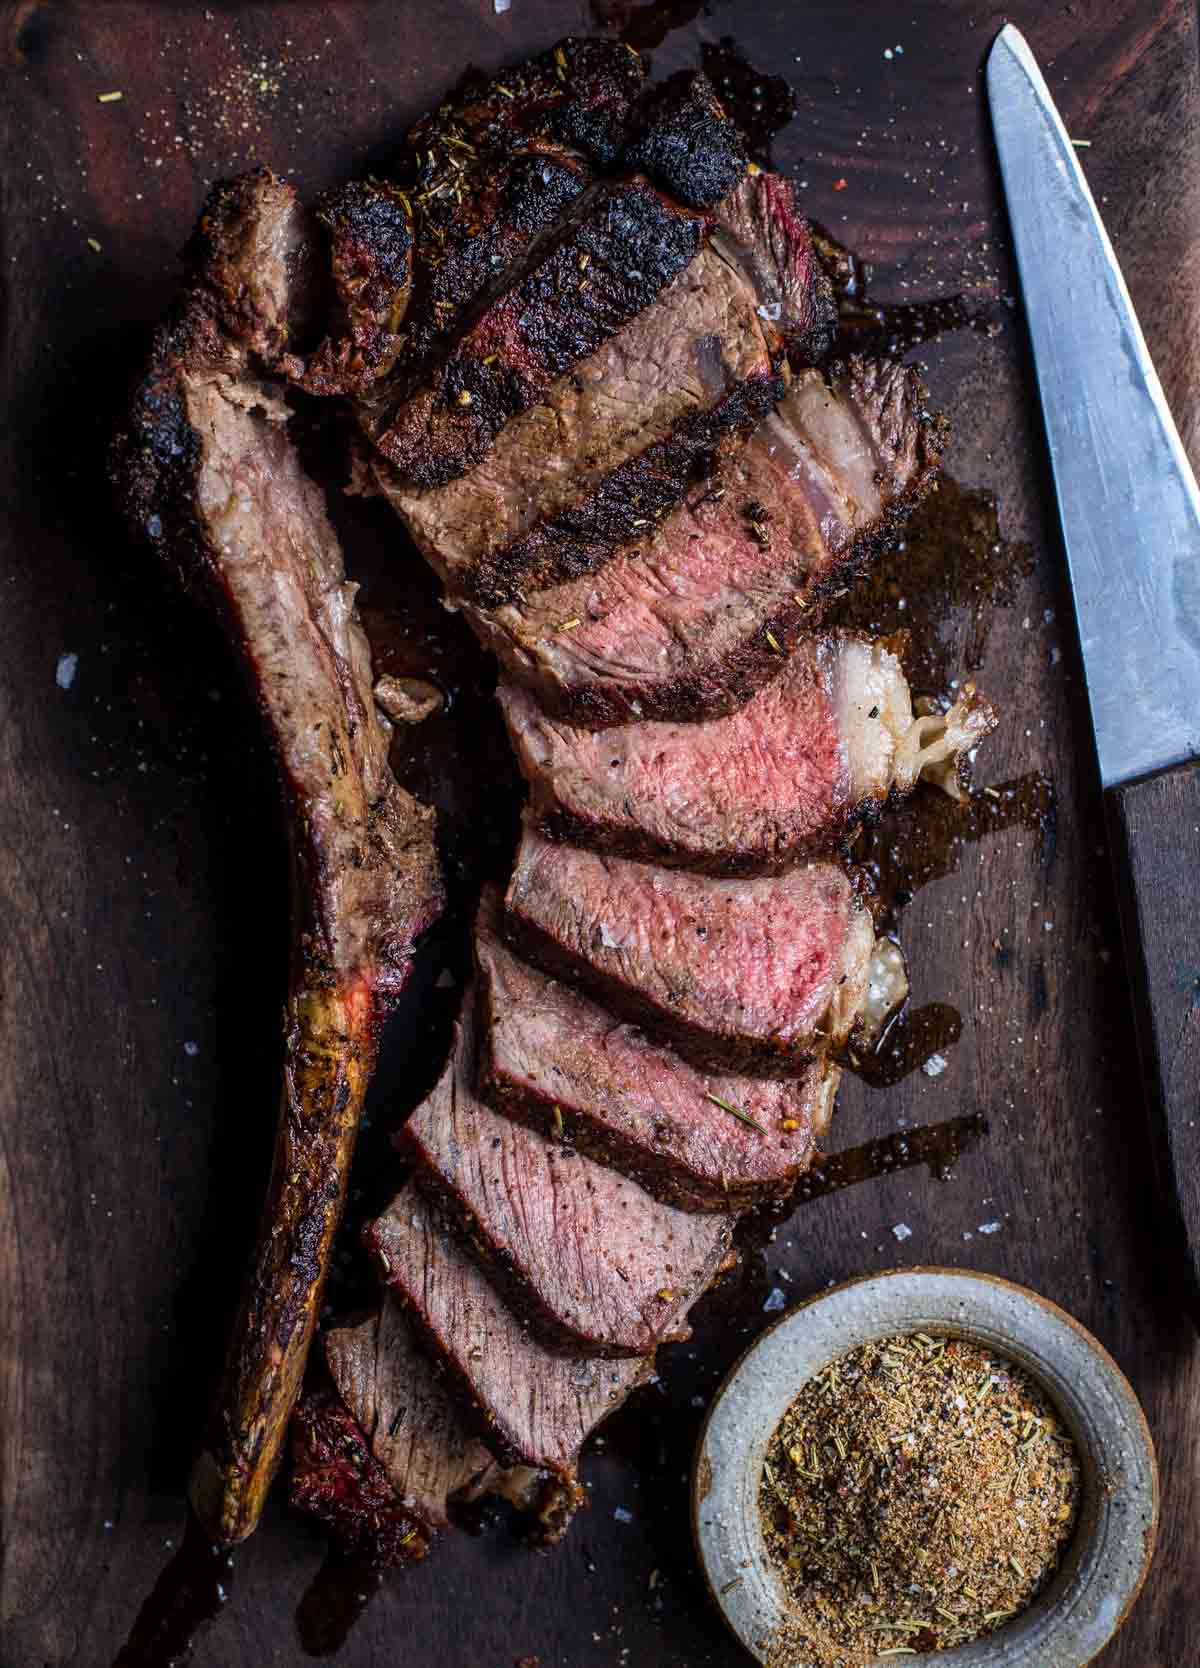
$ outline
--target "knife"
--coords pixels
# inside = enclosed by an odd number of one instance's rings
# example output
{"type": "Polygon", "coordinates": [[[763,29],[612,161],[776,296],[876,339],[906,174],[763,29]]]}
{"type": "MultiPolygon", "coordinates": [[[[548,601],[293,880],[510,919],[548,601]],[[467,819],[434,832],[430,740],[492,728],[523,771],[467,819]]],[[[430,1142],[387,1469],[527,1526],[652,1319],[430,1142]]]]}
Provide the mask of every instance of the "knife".
{"type": "Polygon", "coordinates": [[[1155,1163],[1164,1214],[1161,1226],[1192,1317],[1200,1326],[1200,493],[1147,350],[1128,291],[1071,142],[1024,36],[1009,24],[994,41],[987,63],[988,94],[1032,347],[1090,701],[1097,757],[1107,808],[1155,1163]]]}

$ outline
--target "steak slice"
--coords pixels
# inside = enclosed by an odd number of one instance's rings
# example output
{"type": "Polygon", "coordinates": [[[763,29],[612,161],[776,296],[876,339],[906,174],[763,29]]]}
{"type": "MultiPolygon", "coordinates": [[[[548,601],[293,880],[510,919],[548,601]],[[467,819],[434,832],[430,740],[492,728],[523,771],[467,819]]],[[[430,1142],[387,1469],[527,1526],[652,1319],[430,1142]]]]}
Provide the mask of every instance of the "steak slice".
{"type": "Polygon", "coordinates": [[[281,388],[256,376],[251,356],[286,344],[304,256],[304,226],[291,186],[262,171],[215,188],[191,254],[200,263],[175,320],[159,331],[125,429],[114,442],[113,475],[131,526],[213,600],[242,659],[276,754],[289,820],[294,889],[290,986],[285,1013],[284,1093],[277,1145],[260,1234],[213,1424],[192,1479],[192,1502],[211,1541],[230,1545],[252,1531],[276,1465],[313,1331],[357,1126],[383,1016],[407,979],[416,938],[438,915],[443,901],[432,814],[399,788],[388,765],[389,728],[373,704],[370,656],[322,494],[305,475],[288,435],[281,388]]]}
{"type": "Polygon", "coordinates": [[[808,222],[796,211],[793,187],[787,179],[752,164],[740,182],[714,207],[715,245],[729,260],[737,262],[754,284],[762,314],[785,343],[792,366],[797,370],[820,363],[832,349],[839,321],[832,284],[816,252],[808,222]]]}
{"type": "Polygon", "coordinates": [[[510,942],[549,974],[579,983],[601,1001],[669,1042],[702,1067],[738,1069],[764,1075],[797,1075],[822,1047],[846,1041],[865,999],[875,932],[844,870],[830,863],[796,867],[780,877],[725,881],[551,843],[527,824],[507,893],[504,931],[510,942]]]}
{"type": "Polygon", "coordinates": [[[596,573],[490,611],[471,609],[472,624],[515,681],[532,689],[547,711],[586,726],[607,727],[633,718],[690,719],[731,713],[779,672],[781,656],[812,629],[825,602],[896,533],[936,476],[942,426],[926,414],[917,373],[891,362],[853,359],[827,373],[809,370],[796,377],[786,398],[739,453],[725,458],[707,491],[700,490],[667,518],[648,543],[627,547],[596,573]]]}
{"type": "Polygon", "coordinates": [[[970,684],[946,713],[914,718],[910,692],[898,659],[887,645],[843,631],[801,639],[777,677],[731,716],[699,723],[635,722],[600,732],[576,728],[545,715],[530,692],[509,684],[498,691],[511,740],[530,788],[532,809],[544,831],[600,850],[717,873],[755,874],[776,870],[839,840],[895,792],[907,793],[927,767],[958,791],[954,766],[994,726],[995,717],[970,684]]]}
{"type": "Polygon", "coordinates": [[[828,1125],[840,1072],[824,1059],[813,1063],[796,1080],[780,1081],[701,1072],[569,987],[514,957],[485,910],[476,931],[480,1049],[480,1094],[512,1116],[631,1176],[656,1197],[687,1210],[729,1212],[785,1198],[809,1163],[828,1125]]]}
{"type": "Polygon", "coordinates": [[[477,605],[493,607],[516,600],[528,589],[536,590],[592,572],[631,539],[652,538],[655,525],[680,504],[699,476],[709,473],[719,455],[737,450],[785,393],[784,377],[765,370],[744,379],[708,409],[695,410],[676,420],[669,434],[606,474],[594,490],[555,514],[545,515],[527,533],[496,550],[473,568],[466,595],[477,605]]]}
{"type": "Polygon", "coordinates": [[[535,245],[535,257],[502,294],[487,301],[450,345],[424,383],[372,431],[375,444],[404,480],[419,486],[436,486],[459,476],[476,464],[508,421],[539,401],[557,378],[595,352],[609,336],[644,309],[698,254],[707,230],[706,219],[671,202],[640,177],[595,187],[557,235],[535,245]]]}
{"type": "Polygon", "coordinates": [[[364,1240],[374,1255],[386,1287],[403,1300],[416,1330],[442,1371],[470,1426],[502,1463],[547,1471],[573,1486],[580,1447],[588,1435],[652,1371],[651,1357],[640,1360],[566,1357],[546,1351],[506,1306],[494,1288],[449,1232],[438,1225],[433,1211],[410,1182],[365,1233],[364,1240]]]}
{"type": "Polygon", "coordinates": [[[416,162],[418,183],[423,186],[439,178],[438,165],[454,154],[504,155],[532,140],[545,139],[574,149],[611,168],[625,142],[630,111],[643,90],[646,68],[640,54],[621,43],[598,38],[567,36],[551,48],[490,79],[479,72],[469,73],[444,101],[409,130],[405,146],[416,162]]]}
{"type": "Polygon", "coordinates": [[[452,1056],[437,1085],[402,1128],[396,1142],[416,1162],[415,1183],[453,1225],[482,1270],[548,1348],[569,1353],[602,1356],[644,1356],[660,1342],[687,1337],[686,1313],[712,1279],[729,1249],[733,1217],[690,1214],[649,1197],[636,1183],[583,1155],[564,1142],[507,1119],[477,1098],[474,998],[468,993],[452,1056]]]}
{"type": "Polygon", "coordinates": [[[547,392],[543,400],[505,426],[485,458],[460,479],[422,492],[400,482],[384,464],[376,462],[378,483],[454,596],[472,591],[476,567],[504,574],[504,550],[516,547],[601,487],[609,472],[636,461],[656,444],[668,440],[681,422],[707,413],[748,381],[772,377],[772,360],[753,290],[741,270],[707,248],[646,309],[547,392]]]}
{"type": "Polygon", "coordinates": [[[367,180],[353,182],[325,194],[317,205],[316,217],[327,229],[338,316],[333,328],[307,360],[292,352],[283,356],[279,368],[308,393],[322,396],[362,393],[392,368],[402,341],[400,328],[406,314],[412,286],[413,234],[411,204],[406,194],[390,183],[367,180]]]}

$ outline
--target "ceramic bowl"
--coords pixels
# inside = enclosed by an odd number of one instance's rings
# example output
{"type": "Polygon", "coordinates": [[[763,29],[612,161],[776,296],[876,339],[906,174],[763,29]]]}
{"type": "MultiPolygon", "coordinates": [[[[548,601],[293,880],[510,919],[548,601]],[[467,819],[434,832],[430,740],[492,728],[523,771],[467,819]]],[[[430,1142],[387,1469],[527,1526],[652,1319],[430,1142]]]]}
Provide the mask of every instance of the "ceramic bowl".
{"type": "MultiPolygon", "coordinates": [[[[960,1335],[1013,1360],[1042,1386],[1075,1439],[1083,1471],[1083,1495],[1075,1536],[1051,1584],[1021,1616],[972,1644],[903,1661],[927,1660],[938,1668],[1084,1668],[1112,1638],[1134,1602],[1152,1557],[1158,1517],[1158,1480],[1152,1441],[1134,1390],[1098,1341],[1061,1309],[1027,1289],[994,1277],[954,1269],[916,1268],[869,1276],[829,1290],[790,1312],[760,1337],[735,1366],[716,1395],[700,1437],[693,1478],[693,1522],[698,1552],[711,1592],[731,1629],[755,1659],[766,1663],[769,1643],[787,1616],[787,1601],[770,1564],[762,1536],[757,1498],[763,1460],[771,1434],[803,1383],[835,1358],[872,1339],[914,1331],[960,1335]]],[[[895,1668],[891,1657],[880,1660],[880,1668],[895,1668]]]]}

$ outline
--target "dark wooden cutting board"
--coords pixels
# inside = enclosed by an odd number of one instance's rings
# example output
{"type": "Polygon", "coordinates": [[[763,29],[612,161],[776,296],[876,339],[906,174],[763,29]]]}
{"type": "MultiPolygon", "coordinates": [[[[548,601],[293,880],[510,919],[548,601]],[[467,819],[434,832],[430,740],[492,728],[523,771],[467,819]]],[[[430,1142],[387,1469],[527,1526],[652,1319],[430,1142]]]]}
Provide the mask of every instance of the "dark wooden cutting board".
{"type": "MultiPolygon", "coordinates": [[[[284,937],[282,855],[269,761],[218,638],[170,582],[127,545],[101,485],[101,453],[124,385],[171,291],[179,248],[210,179],[260,157],[313,189],[384,160],[408,121],[472,63],[492,68],[592,22],[584,5],[518,0],[499,18],[489,0],[167,5],[45,2],[3,6],[4,553],[0,613],[0,1655],[3,1668],[107,1665],[182,1525],[181,1493],[252,1227],[271,1139],[284,937]]],[[[1054,534],[1020,315],[999,304],[999,334],[963,333],[925,351],[931,386],[955,423],[949,470],[960,484],[997,492],[1004,540],[1029,542],[1030,562],[1006,558],[1012,599],[969,606],[977,570],[965,568],[940,634],[942,664],[961,675],[976,637],[984,644],[978,677],[1005,712],[979,768],[982,783],[1047,776],[1054,815],[997,820],[903,911],[917,1003],[953,1003],[965,1022],[942,1075],[915,1074],[883,1093],[846,1083],[834,1145],[981,1111],[991,1126],[943,1183],[916,1167],[805,1204],[681,1348],[587,1466],[594,1504],[556,1557],[533,1559],[504,1532],[445,1544],[425,1567],[390,1581],[350,1636],[342,1661],[427,1668],[602,1664],[733,1665],[742,1660],[700,1591],[686,1526],[685,1471],[701,1407],[778,1287],[790,1301],[847,1275],[900,1263],[962,1264],[1027,1282],[1066,1307],[1102,1338],[1141,1393],[1159,1448],[1165,1494],[1158,1556],[1143,1598],[1104,1662],[1112,1668],[1167,1668],[1194,1659],[1200,1568],[1200,1353],[1160,1267],[1133,1038],[1076,642],[1054,534]]],[[[693,60],[699,43],[732,32],[752,63],[787,75],[800,112],[775,149],[810,212],[878,267],[877,293],[899,299],[1012,284],[979,70],[1003,15],[1026,29],[1083,153],[1185,437],[1196,443],[1200,165],[1195,16],[1183,0],[1082,0],[1074,5],[711,4],[655,51],[659,68],[693,60]]],[[[294,1613],[323,1556],[318,1537],[278,1504],[238,1558],[233,1600],[194,1660],[205,1668],[302,1662],[294,1613]]],[[[467,760],[503,745],[483,724],[478,663],[448,620],[427,649],[461,686],[456,710],[415,747],[408,766],[458,827],[486,827],[492,808],[467,760]]],[[[379,1166],[383,1132],[412,1103],[453,1001],[437,974],[462,953],[453,922],[427,955],[418,987],[391,1030],[366,1153],[379,1166]]],[[[398,534],[374,521],[377,567],[411,562],[398,534]]],[[[392,586],[428,601],[428,586],[397,565],[392,586]]]]}

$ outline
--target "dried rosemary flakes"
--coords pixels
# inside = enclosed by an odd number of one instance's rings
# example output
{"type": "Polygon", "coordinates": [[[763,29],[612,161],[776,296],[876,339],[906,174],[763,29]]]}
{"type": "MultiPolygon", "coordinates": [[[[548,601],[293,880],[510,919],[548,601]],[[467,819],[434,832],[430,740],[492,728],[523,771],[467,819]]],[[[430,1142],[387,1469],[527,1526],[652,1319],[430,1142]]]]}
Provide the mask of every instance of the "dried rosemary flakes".
{"type": "Polygon", "coordinates": [[[968,1341],[919,1333],[867,1344],[836,1361],[802,1387],[768,1444],[758,1497],[766,1543],[794,1609],[785,1634],[773,1642],[773,1668],[861,1668],[881,1657],[903,1657],[967,1643],[995,1629],[1027,1607],[1054,1572],[1073,1532],[1081,1489],[1076,1449],[1043,1393],[1020,1368],[968,1341]]]}

